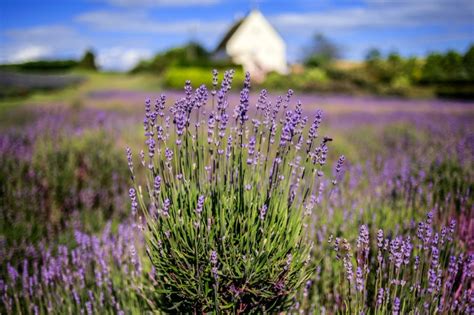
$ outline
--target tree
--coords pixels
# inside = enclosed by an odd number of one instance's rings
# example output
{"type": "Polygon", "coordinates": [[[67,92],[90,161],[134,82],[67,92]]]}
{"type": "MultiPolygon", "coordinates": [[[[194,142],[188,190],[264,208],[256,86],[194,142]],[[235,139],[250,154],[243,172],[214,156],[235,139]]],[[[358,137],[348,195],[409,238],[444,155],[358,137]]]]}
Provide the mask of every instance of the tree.
{"type": "Polygon", "coordinates": [[[423,72],[422,77],[425,82],[431,83],[443,81],[445,78],[445,74],[443,68],[443,56],[439,53],[430,53],[426,59],[426,61],[423,67],[423,72]]]}
{"type": "Polygon", "coordinates": [[[462,81],[465,77],[463,66],[463,59],[462,55],[457,52],[453,50],[449,50],[446,54],[443,59],[442,63],[443,69],[447,78],[447,80],[452,81],[462,81]]]}
{"type": "Polygon", "coordinates": [[[377,82],[382,82],[387,83],[391,80],[391,76],[388,74],[386,64],[384,60],[380,51],[376,48],[372,48],[366,53],[365,63],[365,67],[371,79],[377,82]]]}
{"type": "Polygon", "coordinates": [[[304,62],[306,66],[320,67],[324,67],[326,66],[336,59],[340,57],[340,48],[328,38],[322,34],[316,34],[314,37],[313,42],[307,53],[305,57],[304,62]]]}
{"type": "Polygon", "coordinates": [[[371,48],[367,53],[365,58],[366,62],[371,63],[376,62],[381,60],[382,56],[381,52],[376,48],[371,48]]]}
{"type": "Polygon", "coordinates": [[[157,54],[150,61],[142,61],[131,72],[149,71],[155,73],[161,73],[170,67],[188,67],[195,66],[199,67],[212,65],[210,54],[203,46],[195,42],[190,42],[183,46],[170,48],[169,50],[157,54]]]}
{"type": "Polygon", "coordinates": [[[95,57],[94,53],[90,50],[87,50],[81,60],[79,61],[78,66],[80,68],[90,70],[97,70],[97,67],[95,61],[95,57]]]}
{"type": "Polygon", "coordinates": [[[469,49],[465,54],[463,57],[463,66],[467,75],[470,80],[474,80],[474,44],[472,45],[471,45],[469,49]]]}

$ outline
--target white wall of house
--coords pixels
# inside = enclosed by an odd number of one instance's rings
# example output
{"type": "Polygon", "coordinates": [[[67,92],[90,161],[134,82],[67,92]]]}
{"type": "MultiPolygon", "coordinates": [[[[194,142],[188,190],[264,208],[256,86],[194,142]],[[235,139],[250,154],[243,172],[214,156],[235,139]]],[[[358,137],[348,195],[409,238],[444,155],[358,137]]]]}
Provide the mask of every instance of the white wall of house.
{"type": "Polygon", "coordinates": [[[267,73],[271,71],[275,71],[281,73],[287,73],[286,46],[282,38],[271,25],[263,16],[260,11],[254,10],[245,19],[228,41],[226,45],[226,52],[236,64],[242,64],[245,70],[250,72],[256,79],[261,78],[267,73]]]}

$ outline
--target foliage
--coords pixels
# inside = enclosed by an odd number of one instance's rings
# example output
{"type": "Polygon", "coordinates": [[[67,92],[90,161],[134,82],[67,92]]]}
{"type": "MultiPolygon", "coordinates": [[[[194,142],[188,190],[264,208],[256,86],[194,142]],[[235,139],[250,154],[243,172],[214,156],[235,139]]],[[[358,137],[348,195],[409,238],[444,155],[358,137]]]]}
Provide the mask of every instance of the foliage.
{"type": "MultiPolygon", "coordinates": [[[[132,73],[145,72],[149,72],[157,74],[161,74],[164,72],[173,68],[203,68],[209,70],[213,68],[223,68],[233,66],[232,63],[225,61],[217,61],[212,59],[212,53],[207,50],[197,42],[191,42],[186,45],[179,47],[172,48],[164,52],[158,54],[150,60],[141,61],[135,68],[131,70],[132,73]]],[[[180,81],[179,85],[181,86],[183,81],[180,81]]]]}
{"type": "MultiPolygon", "coordinates": [[[[197,67],[188,67],[184,68],[178,67],[169,67],[163,75],[163,85],[170,88],[177,89],[182,88],[183,84],[187,79],[191,81],[198,86],[203,84],[207,85],[211,85],[211,79],[209,76],[209,70],[205,68],[197,67]]],[[[242,69],[237,69],[234,74],[236,80],[243,80],[244,76],[242,69]]]]}
{"type": "Polygon", "coordinates": [[[422,70],[422,75],[419,82],[422,84],[430,84],[436,86],[436,91],[439,96],[448,97],[473,98],[472,88],[474,84],[473,68],[474,62],[474,45],[471,46],[464,55],[452,50],[449,51],[444,54],[438,53],[431,53],[427,58],[422,70]]]}
{"type": "Polygon", "coordinates": [[[84,54],[80,61],[78,62],[77,67],[82,69],[89,70],[93,70],[93,71],[97,70],[97,67],[95,61],[95,55],[92,50],[87,50],[84,54]]]}
{"type": "Polygon", "coordinates": [[[75,60],[41,60],[37,61],[31,61],[18,64],[10,64],[0,65],[0,70],[5,70],[25,72],[62,72],[74,69],[79,63],[75,60]]]}
{"type": "Polygon", "coordinates": [[[312,45],[306,55],[304,59],[304,65],[311,67],[324,67],[328,66],[331,62],[340,57],[340,48],[329,39],[322,34],[315,34],[312,45]]]}
{"type": "Polygon", "coordinates": [[[328,86],[329,80],[325,70],[318,68],[310,68],[299,74],[294,74],[284,75],[273,72],[268,75],[266,79],[261,85],[265,88],[275,90],[283,90],[290,84],[295,90],[308,91],[316,91],[325,90],[328,86]]]}

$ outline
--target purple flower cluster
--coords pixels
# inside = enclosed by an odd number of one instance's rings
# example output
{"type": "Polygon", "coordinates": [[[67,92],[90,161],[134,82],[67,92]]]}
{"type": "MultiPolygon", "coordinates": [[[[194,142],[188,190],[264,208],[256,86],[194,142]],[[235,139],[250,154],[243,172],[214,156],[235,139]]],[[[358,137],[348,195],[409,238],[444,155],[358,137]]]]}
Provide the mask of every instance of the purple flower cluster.
{"type": "Polygon", "coordinates": [[[117,235],[111,232],[110,223],[99,236],[90,235],[75,229],[74,234],[76,246],[71,249],[61,245],[56,248],[49,248],[44,241],[36,246],[28,244],[23,261],[17,265],[13,265],[7,260],[10,255],[8,251],[0,260],[1,265],[7,267],[8,276],[0,279],[1,312],[7,314],[24,313],[93,313],[112,312],[122,314],[126,309],[130,310],[131,305],[124,304],[127,298],[138,302],[140,298],[140,291],[139,286],[148,281],[136,253],[129,251],[131,244],[142,242],[132,225],[119,225],[117,235]]]}
{"type": "Polygon", "coordinates": [[[200,195],[198,198],[196,208],[196,213],[200,214],[202,213],[205,199],[205,196],[204,195],[200,195]]]}
{"type": "MultiPolygon", "coordinates": [[[[413,240],[410,235],[404,236],[400,235],[393,238],[384,238],[384,230],[378,230],[374,245],[377,250],[377,256],[370,256],[371,246],[368,227],[362,224],[360,231],[357,241],[357,261],[355,279],[355,290],[361,294],[356,294],[350,290],[353,279],[353,268],[351,260],[351,248],[343,241],[341,249],[341,239],[337,238],[334,245],[338,258],[342,253],[344,272],[349,284],[349,295],[353,298],[346,303],[355,303],[358,309],[368,313],[370,305],[365,295],[369,287],[376,293],[376,308],[385,311],[391,308],[393,314],[400,314],[402,310],[419,312],[423,310],[429,313],[435,310],[445,313],[468,313],[473,309],[472,300],[473,290],[471,284],[474,279],[472,270],[474,255],[453,254],[455,249],[452,245],[452,241],[440,242],[440,232],[435,231],[432,212],[416,229],[419,235],[421,225],[425,231],[431,231],[428,237],[424,234],[413,240]],[[391,292],[397,292],[405,297],[409,297],[409,302],[396,296],[391,301],[391,292]],[[368,282],[368,273],[375,277],[375,282],[368,282]]],[[[447,231],[446,226],[442,226],[440,231],[447,231]]]]}
{"type": "Polygon", "coordinates": [[[129,194],[131,202],[131,211],[133,216],[135,216],[138,208],[138,204],[137,199],[136,192],[134,188],[130,188],[129,190],[129,194]]]}
{"type": "Polygon", "coordinates": [[[235,111],[235,117],[238,122],[242,125],[248,120],[249,100],[250,86],[250,73],[246,72],[244,84],[244,87],[240,93],[240,102],[235,111]]]}

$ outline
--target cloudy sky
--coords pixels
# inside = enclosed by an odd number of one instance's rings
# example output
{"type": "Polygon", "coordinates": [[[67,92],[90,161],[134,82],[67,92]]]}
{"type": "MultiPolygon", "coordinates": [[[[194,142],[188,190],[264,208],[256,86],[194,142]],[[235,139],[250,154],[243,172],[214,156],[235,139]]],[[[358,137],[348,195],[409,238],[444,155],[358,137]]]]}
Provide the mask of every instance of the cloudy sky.
{"type": "Polygon", "coordinates": [[[397,51],[403,55],[423,55],[431,51],[444,51],[448,49],[463,51],[474,42],[474,0],[362,0],[358,1],[312,0],[280,0],[138,0],[0,0],[0,63],[9,63],[42,58],[78,58],[86,48],[92,48],[97,53],[99,65],[107,69],[126,70],[133,66],[138,60],[149,57],[158,51],[194,40],[199,41],[209,49],[213,49],[230,25],[237,19],[243,16],[256,5],[276,28],[286,41],[289,61],[297,61],[302,55],[302,49],[309,46],[312,35],[318,32],[326,35],[340,46],[344,59],[362,60],[370,47],[378,47],[384,52],[397,51]]]}

